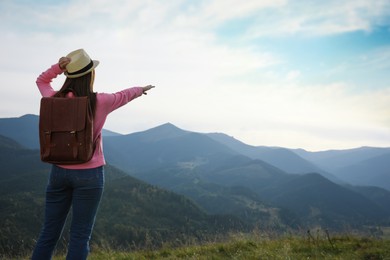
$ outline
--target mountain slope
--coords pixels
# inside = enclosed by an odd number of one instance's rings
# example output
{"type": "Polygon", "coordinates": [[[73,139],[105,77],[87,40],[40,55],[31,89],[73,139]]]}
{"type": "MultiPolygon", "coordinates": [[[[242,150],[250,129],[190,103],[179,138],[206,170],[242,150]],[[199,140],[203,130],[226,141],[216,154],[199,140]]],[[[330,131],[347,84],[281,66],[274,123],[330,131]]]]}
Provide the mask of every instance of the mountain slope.
{"type": "Polygon", "coordinates": [[[335,173],[339,178],[344,180],[351,184],[360,186],[364,185],[369,186],[375,186],[384,188],[390,191],[390,152],[383,154],[371,158],[348,166],[342,167],[335,171],[335,173]]]}
{"type": "MultiPolygon", "coordinates": [[[[0,176],[0,180],[12,180],[26,174],[28,175],[30,171],[41,171],[47,169],[47,165],[41,163],[38,150],[32,150],[26,149],[21,145],[17,142],[9,138],[0,135],[0,163],[1,167],[0,176]]],[[[9,190],[13,186],[8,186],[10,187],[5,187],[5,190],[9,190]]],[[[2,192],[0,189],[0,194],[2,192]]]]}
{"type": "Polygon", "coordinates": [[[390,152],[390,148],[366,147],[362,147],[358,148],[342,150],[331,150],[315,152],[309,152],[302,149],[298,149],[292,150],[300,156],[314,163],[324,169],[328,170],[332,172],[341,168],[358,163],[383,154],[390,152]]]}
{"type": "Polygon", "coordinates": [[[123,170],[130,172],[133,171],[144,171],[158,168],[173,164],[201,165],[211,161],[222,160],[238,153],[202,134],[185,131],[168,124],[166,124],[147,131],[127,135],[119,137],[106,137],[104,143],[107,161],[123,170]]]}
{"type": "Polygon", "coordinates": [[[383,199],[382,203],[377,203],[370,198],[368,194],[359,194],[344,187],[332,182],[318,174],[311,174],[295,175],[287,174],[262,161],[253,161],[234,168],[231,168],[210,174],[207,180],[211,182],[229,186],[237,185],[249,188],[259,194],[263,201],[266,201],[280,207],[287,208],[301,217],[303,221],[310,225],[315,223],[336,228],[343,228],[344,224],[358,225],[365,221],[388,221],[390,217],[389,213],[384,206],[383,201],[390,203],[389,198],[381,197],[383,199]],[[316,211],[315,215],[312,211],[316,211]]]}
{"type": "Polygon", "coordinates": [[[161,246],[165,243],[174,243],[178,240],[182,242],[188,239],[206,239],[211,236],[226,232],[223,230],[240,230],[245,229],[245,224],[236,218],[231,216],[223,215],[217,216],[207,214],[189,199],[169,191],[142,182],[108,165],[106,174],[110,174],[110,178],[106,185],[105,192],[100,208],[96,226],[96,233],[100,235],[95,240],[105,243],[107,240],[117,247],[127,246],[136,243],[138,247],[157,246],[161,246]]]}
{"type": "MultiPolygon", "coordinates": [[[[160,246],[166,242],[174,244],[179,238],[182,244],[189,240],[207,239],[218,234],[235,230],[242,230],[246,227],[244,223],[232,216],[212,216],[199,209],[193,202],[186,198],[169,191],[163,190],[140,181],[111,166],[105,166],[106,181],[104,194],[97,218],[95,231],[93,235],[93,243],[109,244],[111,248],[135,245],[139,247],[148,246],[160,246]]],[[[31,250],[40,228],[43,220],[44,194],[50,168],[49,164],[40,163],[38,150],[26,150],[10,139],[0,137],[0,167],[2,168],[0,182],[0,255],[9,254],[16,255],[31,250]]]]}
{"type": "Polygon", "coordinates": [[[251,189],[256,192],[260,189],[272,186],[278,185],[280,181],[291,178],[292,175],[288,174],[273,166],[260,160],[253,160],[248,162],[224,169],[217,170],[214,172],[208,173],[203,175],[206,180],[210,182],[221,184],[227,186],[243,186],[251,189]]]}
{"type": "Polygon", "coordinates": [[[353,226],[360,225],[368,220],[381,221],[389,221],[388,211],[368,198],[362,195],[331,182],[318,174],[307,174],[299,176],[294,176],[290,180],[284,181],[277,188],[273,187],[258,191],[263,197],[268,199],[277,205],[285,207],[295,212],[309,222],[322,224],[326,226],[341,228],[343,226],[349,225],[353,226]]]}
{"type": "Polygon", "coordinates": [[[260,159],[279,168],[284,171],[288,173],[300,174],[305,173],[316,172],[321,174],[330,180],[338,182],[337,178],[331,174],[321,169],[317,166],[310,162],[304,159],[288,149],[279,147],[252,146],[243,143],[231,137],[221,133],[211,133],[207,135],[234,150],[240,153],[253,159],[260,159]]]}
{"type": "Polygon", "coordinates": [[[29,114],[16,118],[0,118],[0,135],[5,136],[17,141],[25,147],[27,148],[34,149],[39,148],[38,125],[39,118],[34,115],[29,114]]]}
{"type": "Polygon", "coordinates": [[[387,211],[387,213],[390,217],[390,209],[389,205],[390,199],[390,191],[385,189],[372,186],[347,186],[347,188],[359,193],[373,201],[387,211]]]}
{"type": "MultiPolygon", "coordinates": [[[[156,170],[135,173],[134,176],[152,184],[160,186],[186,196],[194,201],[207,212],[210,214],[227,215],[234,215],[247,223],[251,227],[256,226],[258,227],[271,228],[275,230],[290,228],[292,223],[299,223],[298,216],[285,216],[284,212],[263,201],[260,196],[251,190],[245,187],[224,185],[223,183],[212,182],[206,177],[207,173],[201,170],[189,168],[183,168],[179,166],[172,165],[172,167],[167,167],[156,170]]],[[[240,161],[240,159],[232,158],[230,160],[240,161]]]]}

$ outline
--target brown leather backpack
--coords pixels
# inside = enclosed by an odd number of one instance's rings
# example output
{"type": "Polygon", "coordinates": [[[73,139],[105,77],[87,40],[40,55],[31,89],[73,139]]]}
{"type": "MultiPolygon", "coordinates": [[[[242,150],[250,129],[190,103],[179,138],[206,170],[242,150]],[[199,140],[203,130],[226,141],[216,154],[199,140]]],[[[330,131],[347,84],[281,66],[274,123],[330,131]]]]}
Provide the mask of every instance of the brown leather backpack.
{"type": "Polygon", "coordinates": [[[42,161],[55,164],[78,164],[87,162],[91,159],[94,151],[93,132],[93,117],[87,97],[74,97],[70,98],[60,97],[45,97],[41,99],[39,125],[40,151],[42,161]]]}

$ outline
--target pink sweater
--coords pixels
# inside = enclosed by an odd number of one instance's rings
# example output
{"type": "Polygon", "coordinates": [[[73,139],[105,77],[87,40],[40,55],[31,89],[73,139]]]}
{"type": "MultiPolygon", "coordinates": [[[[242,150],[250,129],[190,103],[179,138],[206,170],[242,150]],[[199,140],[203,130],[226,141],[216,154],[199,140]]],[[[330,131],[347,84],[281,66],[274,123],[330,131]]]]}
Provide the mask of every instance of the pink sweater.
{"type": "MultiPolygon", "coordinates": [[[[132,87],[113,94],[101,93],[97,93],[96,98],[96,108],[94,120],[94,128],[93,132],[94,136],[94,140],[96,143],[96,147],[92,159],[86,163],[74,165],[59,165],[60,167],[70,169],[84,169],[95,168],[106,164],[104,158],[102,136],[101,132],[107,117],[111,112],[143,94],[143,87],[132,87]]],[[[36,83],[42,96],[47,97],[53,96],[57,91],[54,90],[51,85],[52,79],[63,73],[58,63],[53,65],[39,76],[36,81],[36,83]]]]}

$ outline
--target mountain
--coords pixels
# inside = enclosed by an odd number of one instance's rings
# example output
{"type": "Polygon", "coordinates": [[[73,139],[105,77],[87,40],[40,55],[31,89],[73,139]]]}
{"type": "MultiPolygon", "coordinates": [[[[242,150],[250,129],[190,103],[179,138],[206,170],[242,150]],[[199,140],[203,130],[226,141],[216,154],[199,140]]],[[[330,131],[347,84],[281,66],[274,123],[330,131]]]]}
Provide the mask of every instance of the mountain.
{"type": "Polygon", "coordinates": [[[246,230],[246,224],[241,221],[237,218],[231,215],[212,215],[208,214],[202,210],[192,201],[185,197],[138,180],[119,170],[111,166],[106,166],[106,176],[110,175],[106,184],[104,194],[97,219],[95,241],[99,241],[103,244],[109,241],[119,248],[136,243],[138,247],[159,247],[166,243],[177,243],[181,244],[190,239],[207,239],[216,235],[239,230],[246,230]]]}
{"type": "Polygon", "coordinates": [[[133,176],[147,182],[173,191],[186,196],[193,200],[210,214],[232,214],[247,222],[252,224],[256,222],[269,223],[271,218],[280,226],[286,226],[272,207],[263,203],[259,196],[247,189],[226,187],[217,183],[211,183],[203,176],[209,172],[238,163],[251,161],[251,159],[243,156],[205,135],[182,130],[171,124],[165,124],[147,131],[131,134],[126,136],[105,138],[105,148],[107,161],[123,170],[128,172],[133,176]]]}
{"type": "Polygon", "coordinates": [[[198,167],[204,165],[211,166],[210,162],[214,162],[224,160],[233,155],[238,155],[238,153],[202,134],[182,130],[170,124],[165,124],[145,131],[117,137],[108,137],[104,138],[104,147],[107,161],[123,170],[128,172],[137,171],[143,171],[156,169],[173,164],[179,164],[185,167],[198,167]]]}
{"type": "MultiPolygon", "coordinates": [[[[246,225],[236,217],[224,215],[208,215],[189,199],[169,191],[161,189],[138,180],[119,170],[114,167],[107,165],[105,169],[106,183],[103,197],[97,217],[92,242],[114,248],[130,247],[135,244],[137,248],[162,246],[164,243],[177,244],[185,243],[190,240],[207,240],[218,235],[233,231],[246,229],[246,225]]],[[[24,148],[11,139],[0,136],[0,166],[2,170],[0,174],[0,256],[9,254],[14,256],[30,251],[38,234],[43,220],[45,187],[50,169],[50,165],[39,162],[39,151],[24,148]]],[[[60,246],[68,239],[66,232],[60,246]]]]}
{"type": "MultiPolygon", "coordinates": [[[[317,172],[332,181],[341,184],[351,181],[350,176],[354,176],[353,172],[346,172],[350,169],[355,169],[353,165],[377,156],[390,152],[390,148],[363,147],[354,149],[342,150],[333,150],[318,152],[309,152],[302,149],[288,149],[280,147],[275,147],[253,146],[245,144],[231,137],[221,133],[213,133],[209,134],[203,134],[229,148],[231,153],[241,154],[252,159],[260,159],[281,169],[286,172],[295,174],[317,172]],[[334,175],[340,173],[340,177],[334,175]]],[[[162,125],[142,132],[127,135],[123,135],[104,129],[103,132],[106,152],[107,160],[125,171],[130,171],[134,167],[144,167],[148,168],[157,166],[174,161],[174,158],[168,159],[169,155],[164,150],[164,139],[184,137],[189,134],[199,134],[192,132],[180,129],[170,123],[162,125]],[[143,142],[154,142],[161,141],[159,154],[152,153],[148,154],[144,150],[143,142]],[[127,160],[127,162],[123,162],[123,155],[122,150],[133,154],[136,160],[127,160]],[[133,147],[127,147],[122,144],[122,137],[125,139],[134,139],[132,142],[133,147]],[[159,163],[146,162],[147,158],[159,158],[159,163]],[[136,140],[140,138],[145,138],[142,140],[136,140]]],[[[18,118],[6,118],[0,119],[0,134],[16,140],[24,146],[31,149],[39,149],[38,137],[38,116],[34,115],[25,115],[18,118]]],[[[379,183],[383,184],[386,181],[382,174],[378,173],[370,174],[368,171],[354,175],[363,180],[351,182],[361,185],[365,185],[364,180],[371,179],[366,185],[376,185],[379,183]]],[[[203,163],[200,158],[195,162],[184,162],[183,158],[179,158],[182,164],[187,164],[187,166],[193,163],[197,165],[203,163]]],[[[383,166],[367,165],[363,168],[379,168],[386,169],[386,162],[383,166]]],[[[177,147],[176,151],[186,155],[185,147],[177,147]]],[[[185,142],[185,145],[193,145],[189,142],[185,142]]],[[[387,187],[382,184],[381,187],[387,187]]]]}
{"type": "Polygon", "coordinates": [[[17,141],[25,147],[27,148],[34,149],[39,148],[38,130],[39,120],[38,116],[29,114],[16,118],[0,118],[0,135],[5,136],[17,141]]]}
{"type": "Polygon", "coordinates": [[[323,170],[314,164],[309,161],[304,159],[289,149],[278,147],[254,146],[248,145],[227,135],[220,133],[209,133],[208,136],[219,142],[240,153],[253,159],[260,159],[279,168],[288,173],[297,174],[316,172],[321,174],[327,178],[334,181],[341,182],[335,176],[330,173],[323,170]]]}
{"type": "MultiPolygon", "coordinates": [[[[278,214],[268,210],[268,206],[263,205],[259,197],[251,198],[246,195],[249,191],[242,191],[241,194],[237,190],[233,193],[231,188],[224,187],[207,183],[199,184],[196,189],[187,185],[183,184],[181,179],[178,181],[168,175],[174,170],[166,172],[171,166],[178,167],[178,170],[206,166],[209,168],[233,165],[239,161],[250,161],[250,159],[242,156],[204,135],[182,130],[169,123],[158,127],[150,129],[146,131],[132,134],[127,136],[117,135],[105,136],[104,141],[104,147],[107,161],[138,178],[153,184],[155,184],[187,196],[190,191],[195,196],[188,196],[195,201],[210,214],[233,214],[240,217],[247,222],[251,222],[255,221],[265,223],[267,218],[279,219],[278,214]],[[209,196],[208,200],[204,195],[207,193],[214,197],[219,197],[212,204],[209,196]],[[215,210],[215,204],[221,204],[223,200],[226,207],[221,207],[221,210],[215,210]],[[249,202],[260,205],[252,210],[252,206],[248,206],[249,202]],[[153,176],[152,170],[159,176],[153,176]],[[163,178],[159,178],[163,171],[164,175],[163,178]],[[190,189],[199,191],[196,194],[190,189]],[[179,183],[176,187],[171,184],[179,183]],[[163,182],[158,182],[159,179],[163,179],[163,182]],[[269,217],[265,212],[270,212],[269,217]],[[163,185],[168,182],[171,185],[163,185]],[[243,199],[247,203],[241,203],[243,199]],[[148,175],[144,171],[149,171],[148,175]],[[234,155],[238,158],[233,159],[234,155]]],[[[191,173],[189,179],[192,180],[191,173]]]]}
{"type": "MultiPolygon", "coordinates": [[[[135,176],[149,182],[175,191],[190,197],[206,210],[219,210],[222,199],[226,203],[224,209],[229,210],[233,207],[235,200],[231,197],[227,196],[228,192],[220,188],[243,187],[257,194],[259,200],[294,212],[307,223],[315,225],[315,223],[340,228],[350,225],[358,226],[367,221],[386,221],[389,217],[388,213],[383,207],[362,194],[352,191],[317,174],[289,174],[279,168],[262,160],[254,160],[242,154],[242,151],[226,142],[217,141],[207,135],[185,131],[169,125],[164,125],[153,129],[153,139],[148,131],[128,135],[124,138],[118,138],[113,146],[113,138],[106,139],[107,143],[112,145],[109,149],[118,149],[122,153],[114,155],[118,161],[110,161],[115,165],[135,176]],[[167,136],[166,126],[174,132],[167,136]],[[311,212],[316,210],[316,214],[311,212]]],[[[292,154],[291,158],[297,157],[292,154]]]]}
{"type": "MultiPolygon", "coordinates": [[[[10,138],[6,137],[2,135],[0,135],[0,152],[4,153],[5,157],[6,156],[8,155],[4,152],[9,152],[13,150],[20,150],[24,148],[24,147],[14,140],[10,138]]],[[[3,159],[2,157],[1,159],[3,159]]]]}
{"type": "Polygon", "coordinates": [[[300,217],[302,222],[306,225],[313,225],[317,224],[338,229],[341,229],[347,225],[360,225],[369,219],[377,221],[385,220],[389,219],[390,213],[384,203],[378,204],[373,200],[380,199],[390,202],[389,198],[385,196],[371,197],[367,195],[359,194],[344,187],[330,181],[321,175],[313,173],[309,174],[295,175],[285,173],[262,161],[253,161],[234,168],[230,168],[225,170],[216,172],[208,178],[209,181],[230,186],[234,185],[246,187],[257,193],[263,201],[270,203],[275,206],[287,209],[300,217]]]}
{"type": "Polygon", "coordinates": [[[354,185],[376,186],[379,187],[384,188],[390,191],[390,152],[383,154],[346,166],[342,167],[334,171],[340,179],[342,179],[354,185]]]}
{"type": "Polygon", "coordinates": [[[318,152],[308,152],[302,149],[294,150],[299,155],[312,161],[323,168],[328,169],[339,179],[345,182],[356,185],[364,185],[381,187],[390,190],[390,164],[388,163],[390,158],[390,148],[361,147],[361,148],[342,150],[333,150],[318,152]]]}
{"type": "MultiPolygon", "coordinates": [[[[31,172],[32,171],[42,172],[48,168],[40,162],[39,151],[37,150],[30,150],[25,148],[16,141],[4,136],[0,135],[0,163],[1,167],[0,176],[0,181],[10,182],[15,178],[19,178],[21,174],[22,175],[30,173],[25,169],[31,168],[31,172]]],[[[6,186],[3,191],[0,188],[0,193],[7,191],[13,186],[6,186]]]]}
{"type": "Polygon", "coordinates": [[[341,168],[349,166],[386,153],[390,153],[390,148],[366,147],[362,147],[358,148],[342,150],[331,150],[315,152],[309,152],[302,149],[297,149],[291,150],[300,156],[314,163],[320,167],[324,169],[328,170],[332,172],[341,168]]]}
{"type": "Polygon", "coordinates": [[[284,148],[252,147],[243,144],[222,134],[203,134],[180,129],[169,123],[148,130],[126,135],[113,135],[104,137],[104,146],[107,162],[125,173],[150,184],[184,195],[192,201],[207,215],[217,214],[228,215],[239,222],[242,227],[252,227],[260,223],[267,225],[274,219],[273,228],[280,230],[299,227],[303,228],[319,225],[340,230],[348,227],[363,228],[362,223],[379,225],[389,222],[389,214],[385,207],[390,203],[389,198],[384,194],[372,189],[356,190],[325,177],[323,172],[314,163],[300,157],[293,151],[284,148]],[[286,171],[288,165],[295,170],[286,171]],[[276,159],[271,156],[281,157],[276,159]]]}
{"type": "MultiPolygon", "coordinates": [[[[186,196],[195,202],[209,214],[228,215],[233,215],[244,221],[250,226],[255,226],[275,230],[273,231],[290,229],[293,223],[299,223],[299,217],[292,215],[286,216],[286,210],[276,208],[263,200],[258,194],[244,186],[230,185],[225,185],[222,183],[213,182],[205,176],[207,171],[199,170],[192,168],[184,168],[173,164],[171,167],[166,167],[155,170],[133,173],[134,176],[147,182],[173,191],[186,196]]],[[[244,158],[231,158],[230,163],[232,160],[238,162],[244,158]]]]}
{"type": "Polygon", "coordinates": [[[357,186],[347,185],[346,187],[354,191],[359,193],[373,201],[387,211],[387,214],[390,214],[390,208],[388,203],[390,200],[390,191],[386,189],[376,187],[372,186],[357,186]]]}

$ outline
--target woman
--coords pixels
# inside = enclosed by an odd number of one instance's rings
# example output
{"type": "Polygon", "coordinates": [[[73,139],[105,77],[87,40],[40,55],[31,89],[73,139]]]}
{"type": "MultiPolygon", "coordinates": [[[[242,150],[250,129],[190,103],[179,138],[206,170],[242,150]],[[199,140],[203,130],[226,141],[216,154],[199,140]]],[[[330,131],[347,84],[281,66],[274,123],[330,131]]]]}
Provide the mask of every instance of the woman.
{"type": "Polygon", "coordinates": [[[46,191],[45,214],[45,220],[31,259],[51,259],[54,249],[61,234],[69,211],[72,206],[72,218],[70,230],[70,238],[67,255],[67,259],[86,259],[89,252],[89,244],[96,215],[104,187],[104,174],[103,167],[105,163],[102,144],[102,129],[108,114],[150,90],[155,86],[136,87],[125,89],[119,92],[111,94],[93,92],[95,69],[100,62],[91,59],[83,49],[79,49],[59,59],[58,63],[52,66],[38,77],[36,82],[43,97],[58,96],[70,97],[77,96],[88,96],[94,117],[93,133],[95,145],[94,153],[91,160],[83,164],[67,165],[53,165],[46,191]],[[51,81],[63,72],[67,77],[62,88],[57,92],[51,86],[51,81]]]}

